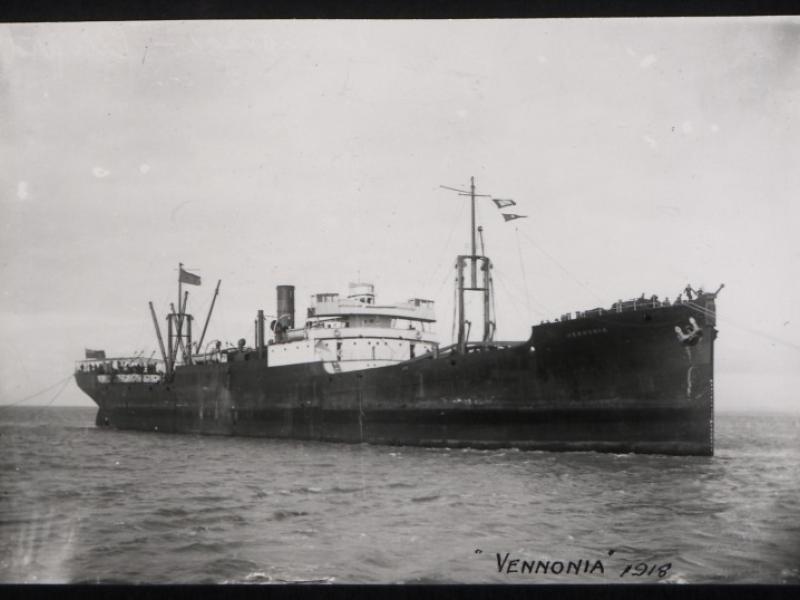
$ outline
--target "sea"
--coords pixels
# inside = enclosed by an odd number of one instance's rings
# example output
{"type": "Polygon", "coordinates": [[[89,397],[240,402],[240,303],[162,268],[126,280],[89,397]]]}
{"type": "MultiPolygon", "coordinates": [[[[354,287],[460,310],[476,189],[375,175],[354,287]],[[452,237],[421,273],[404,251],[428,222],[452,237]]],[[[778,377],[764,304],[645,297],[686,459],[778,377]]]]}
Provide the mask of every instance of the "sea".
{"type": "Polygon", "coordinates": [[[459,583],[800,583],[800,414],[717,414],[715,457],[693,457],[398,447],[117,431],[95,428],[93,408],[2,407],[0,415],[0,582],[119,583],[459,583]]]}

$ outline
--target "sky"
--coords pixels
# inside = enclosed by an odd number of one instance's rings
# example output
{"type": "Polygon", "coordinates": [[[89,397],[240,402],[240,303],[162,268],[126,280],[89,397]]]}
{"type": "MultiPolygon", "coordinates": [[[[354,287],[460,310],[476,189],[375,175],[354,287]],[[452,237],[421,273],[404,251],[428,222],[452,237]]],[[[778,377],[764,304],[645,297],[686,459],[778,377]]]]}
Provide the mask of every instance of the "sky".
{"type": "Polygon", "coordinates": [[[202,276],[202,286],[188,288],[197,328],[205,317],[217,279],[223,280],[206,340],[252,339],[255,311],[275,312],[275,285],[294,284],[301,318],[312,292],[346,292],[348,281],[373,281],[379,303],[418,297],[435,299],[440,342],[451,342],[454,257],[469,247],[468,201],[440,186],[465,187],[474,175],[479,192],[517,201],[512,211],[529,217],[505,223],[489,199],[478,201],[478,218],[494,268],[499,340],[527,339],[532,323],[646,294],[673,297],[688,283],[711,291],[726,284],[719,296],[715,386],[718,410],[800,410],[800,284],[798,280],[800,210],[800,17],[407,21],[226,21],[0,24],[0,403],[92,404],[68,378],[86,348],[103,348],[110,356],[155,351],[157,344],[147,304],[152,299],[161,318],[176,299],[177,263],[202,276]]]}

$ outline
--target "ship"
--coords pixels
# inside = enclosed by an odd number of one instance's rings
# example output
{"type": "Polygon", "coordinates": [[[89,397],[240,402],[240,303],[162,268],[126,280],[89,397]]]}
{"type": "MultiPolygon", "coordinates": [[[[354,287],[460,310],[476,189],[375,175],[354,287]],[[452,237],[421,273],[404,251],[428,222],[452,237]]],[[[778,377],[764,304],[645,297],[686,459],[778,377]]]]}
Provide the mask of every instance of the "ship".
{"type": "MultiPolygon", "coordinates": [[[[475,224],[476,189],[473,177],[468,189],[450,188],[471,199],[470,253],[455,257],[456,334],[451,345],[441,346],[434,333],[434,301],[418,297],[395,303],[379,303],[373,283],[351,282],[346,293],[314,293],[305,318],[296,322],[294,285],[277,285],[275,313],[269,321],[261,309],[253,322],[253,344],[241,338],[236,345],[213,341],[202,345],[220,286],[219,280],[199,340],[192,340],[193,315],[187,312],[188,292],[181,285],[200,285],[200,277],[179,265],[177,305],[170,305],[164,340],[152,301],[149,306],[161,356],[106,357],[104,351],[89,350],[75,365],[76,384],[97,404],[96,426],[106,428],[177,433],[266,437],[327,442],[484,449],[511,447],[523,450],[604,452],[712,456],[714,451],[714,344],[716,336],[716,298],[724,283],[713,293],[689,287],[673,301],[643,296],[573,313],[535,325],[517,341],[496,341],[492,263],[483,250],[482,229],[475,224]],[[482,305],[482,327],[473,332],[464,307],[467,295],[482,305]],[[480,253],[475,238],[481,236],[480,253]]],[[[499,208],[513,202],[494,199],[499,208]]]]}

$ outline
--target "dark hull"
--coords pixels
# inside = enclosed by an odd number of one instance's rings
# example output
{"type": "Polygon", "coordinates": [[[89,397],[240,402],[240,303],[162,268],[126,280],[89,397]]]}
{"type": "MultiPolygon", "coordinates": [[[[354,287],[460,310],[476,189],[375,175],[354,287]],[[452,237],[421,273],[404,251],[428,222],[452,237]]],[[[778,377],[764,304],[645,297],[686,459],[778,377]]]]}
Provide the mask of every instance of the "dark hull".
{"type": "Polygon", "coordinates": [[[511,347],[414,360],[387,367],[328,375],[320,363],[271,367],[258,359],[179,367],[171,383],[100,383],[94,373],[77,373],[78,384],[99,405],[97,424],[122,429],[303,439],[340,442],[484,448],[505,447],[551,450],[581,450],[699,455],[713,455],[713,344],[716,333],[713,320],[714,300],[706,296],[694,306],[686,304],[600,315],[534,327],[530,340],[511,347]],[[680,342],[673,328],[686,326],[693,316],[704,333],[691,347],[680,342]]]}

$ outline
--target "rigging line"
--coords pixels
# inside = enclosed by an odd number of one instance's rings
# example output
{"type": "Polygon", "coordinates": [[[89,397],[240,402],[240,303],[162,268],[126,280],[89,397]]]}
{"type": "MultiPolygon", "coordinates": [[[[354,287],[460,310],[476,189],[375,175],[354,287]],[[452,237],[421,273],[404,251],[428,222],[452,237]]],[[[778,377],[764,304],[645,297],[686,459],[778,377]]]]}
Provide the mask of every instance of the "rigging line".
{"type": "Polygon", "coordinates": [[[686,302],[690,307],[707,315],[714,317],[716,317],[716,311],[707,308],[697,304],[691,301],[686,302]]]}
{"type": "Polygon", "coordinates": [[[495,301],[494,278],[490,272],[489,283],[489,292],[491,303],[491,308],[490,306],[491,314],[491,320],[493,323],[494,331],[492,331],[492,336],[496,332],[497,324],[497,318],[495,301]]]}
{"type": "Polygon", "coordinates": [[[531,309],[530,304],[529,294],[523,260],[520,241],[519,236],[519,228],[515,226],[515,230],[519,261],[521,271],[525,294],[526,303],[528,311],[528,320],[531,321],[532,317],[531,309]]]}
{"type": "MultiPolygon", "coordinates": [[[[523,300],[524,296],[517,288],[508,284],[506,278],[499,273],[495,273],[497,279],[502,287],[504,294],[508,296],[513,302],[515,306],[515,310],[519,310],[521,308],[525,308],[523,300]]],[[[537,307],[535,312],[543,315],[551,311],[544,311],[537,307]]]]}
{"type": "Polygon", "coordinates": [[[53,404],[53,403],[63,392],[66,388],[70,381],[70,377],[66,380],[65,380],[62,386],[59,390],[51,399],[47,404],[43,405],[42,404],[42,408],[48,407],[53,404]]]}
{"type": "Polygon", "coordinates": [[[453,344],[455,339],[456,324],[457,314],[457,289],[455,285],[454,286],[453,298],[452,307],[451,330],[450,343],[453,344]]]}
{"type": "Polygon", "coordinates": [[[53,389],[59,385],[66,382],[74,376],[71,372],[66,378],[62,379],[51,385],[20,400],[10,403],[0,404],[0,408],[15,406],[44,393],[53,389]]]}
{"type": "MultiPolygon", "coordinates": [[[[444,244],[441,249],[439,255],[445,255],[450,245],[454,233],[460,221],[464,208],[464,203],[460,203],[456,208],[455,217],[451,222],[451,226],[444,244]]],[[[431,270],[426,278],[425,277],[424,289],[429,290],[430,286],[441,268],[449,263],[447,260],[438,260],[433,262],[431,270]]]]}
{"type": "MultiPolygon", "coordinates": [[[[513,301],[515,306],[515,310],[524,309],[526,304],[523,302],[524,294],[519,289],[507,282],[507,279],[499,273],[495,273],[497,279],[502,287],[504,294],[508,296],[513,301]]],[[[542,311],[537,307],[536,313],[540,312],[543,314],[550,311],[542,311]]]]}
{"type": "Polygon", "coordinates": [[[452,275],[449,271],[445,273],[445,276],[439,286],[436,293],[436,297],[440,293],[445,284],[452,276],[452,275]]]}
{"type": "MultiPolygon", "coordinates": [[[[555,314],[555,311],[551,308],[543,303],[537,300],[533,295],[529,295],[530,299],[536,307],[537,311],[538,312],[543,315],[551,314],[555,314]]],[[[499,277],[505,278],[505,271],[502,272],[495,267],[494,270],[496,275],[499,277]]],[[[524,292],[515,285],[512,289],[517,292],[522,296],[524,296],[524,292]]]]}
{"type": "MultiPolygon", "coordinates": [[[[213,295],[213,293],[211,298],[207,298],[205,303],[201,310],[200,315],[204,315],[207,314],[207,309],[210,305],[212,301],[213,295]]],[[[196,339],[193,339],[193,343],[195,343],[200,340],[196,339]]],[[[201,353],[201,349],[198,348],[197,351],[201,353]]],[[[195,333],[193,329],[193,334],[195,333]]],[[[188,308],[187,311],[188,313],[188,308]]],[[[209,324],[210,326],[210,321],[209,324]]]]}
{"type": "Polygon", "coordinates": [[[496,277],[497,281],[501,284],[501,286],[506,293],[508,297],[512,302],[517,309],[523,308],[522,305],[515,296],[505,284],[504,279],[499,277],[496,272],[496,277]]]}
{"type": "Polygon", "coordinates": [[[52,405],[55,401],[63,392],[66,388],[69,382],[69,379],[67,379],[57,393],[52,397],[48,403],[37,407],[40,409],[33,413],[31,418],[35,418],[39,416],[44,410],[52,405]]]}
{"type": "MultiPolygon", "coordinates": [[[[727,317],[722,317],[720,320],[746,332],[757,335],[790,348],[800,351],[800,346],[791,343],[767,333],[759,330],[750,328],[727,317]]],[[[711,311],[693,303],[694,302],[687,302],[690,308],[702,314],[716,317],[715,311],[711,311]]]]}
{"type": "MultiPolygon", "coordinates": [[[[454,289],[452,306],[453,306],[452,326],[450,343],[453,344],[455,343],[456,330],[456,326],[457,314],[456,316],[458,297],[458,287],[457,282],[454,282],[453,291],[454,289]]],[[[458,269],[458,266],[455,267],[458,269]]]]}
{"type": "MultiPolygon", "coordinates": [[[[448,249],[454,232],[460,222],[463,213],[466,207],[466,203],[460,202],[456,211],[456,218],[453,219],[451,227],[445,243],[439,255],[444,255],[448,249]]],[[[443,264],[447,264],[446,259],[435,263],[431,272],[424,282],[423,289],[428,290],[432,281],[441,268],[443,264]]]]}
{"type": "Polygon", "coordinates": [[[597,293],[575,277],[575,276],[552,256],[537,244],[526,234],[522,232],[524,237],[537,249],[549,259],[565,273],[583,288],[597,298],[600,302],[604,302],[603,298],[597,294],[597,293]]]}
{"type": "Polygon", "coordinates": [[[505,285],[502,280],[499,280],[502,288],[513,306],[515,311],[518,311],[521,315],[524,311],[524,306],[509,290],[505,285]]]}

